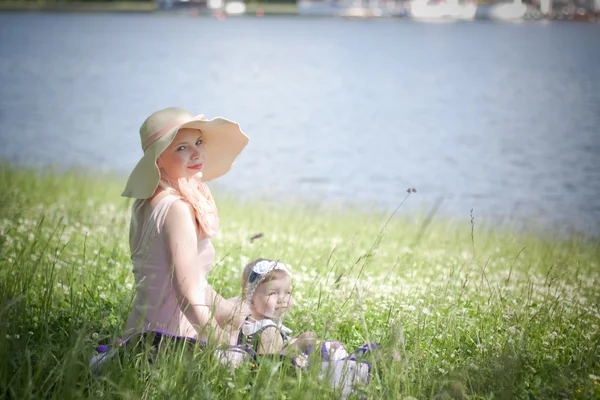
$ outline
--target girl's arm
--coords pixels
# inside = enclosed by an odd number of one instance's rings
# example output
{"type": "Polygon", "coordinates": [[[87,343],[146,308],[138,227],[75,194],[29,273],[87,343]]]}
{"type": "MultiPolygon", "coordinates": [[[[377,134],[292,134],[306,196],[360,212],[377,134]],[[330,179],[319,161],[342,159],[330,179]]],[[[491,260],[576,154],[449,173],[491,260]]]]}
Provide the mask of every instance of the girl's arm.
{"type": "Polygon", "coordinates": [[[164,229],[168,248],[170,252],[173,275],[173,285],[177,293],[181,308],[187,318],[197,331],[200,338],[213,338],[219,343],[229,343],[229,335],[218,326],[212,317],[210,308],[206,304],[206,299],[202,297],[201,283],[196,263],[198,250],[197,245],[198,241],[195,223],[190,208],[182,200],[177,200],[170,207],[165,220],[164,229]]]}
{"type": "Polygon", "coordinates": [[[282,351],[284,346],[284,342],[282,338],[278,328],[275,326],[264,329],[261,333],[259,339],[258,354],[278,354],[282,351]]]}
{"type": "Polygon", "coordinates": [[[285,354],[292,353],[292,355],[299,353],[304,353],[308,352],[310,346],[322,343],[322,341],[317,339],[317,336],[314,332],[308,331],[301,334],[297,337],[289,340],[289,346],[287,346],[281,354],[285,354]]]}

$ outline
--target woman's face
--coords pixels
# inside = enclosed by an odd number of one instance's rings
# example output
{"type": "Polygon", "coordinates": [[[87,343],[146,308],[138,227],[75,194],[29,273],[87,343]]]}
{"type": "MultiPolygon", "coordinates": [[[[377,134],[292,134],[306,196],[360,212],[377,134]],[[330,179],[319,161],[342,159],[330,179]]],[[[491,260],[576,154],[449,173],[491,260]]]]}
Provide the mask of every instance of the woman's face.
{"type": "Polygon", "coordinates": [[[253,296],[252,303],[252,309],[254,318],[258,319],[263,318],[269,318],[275,320],[280,320],[289,312],[293,305],[292,292],[292,283],[289,276],[277,278],[261,283],[257,288],[253,296]]]}
{"type": "Polygon", "coordinates": [[[204,146],[202,144],[202,132],[196,129],[184,128],[179,130],[175,138],[169,146],[158,158],[157,163],[162,176],[173,183],[182,178],[191,178],[202,169],[205,158],[204,146]]]}

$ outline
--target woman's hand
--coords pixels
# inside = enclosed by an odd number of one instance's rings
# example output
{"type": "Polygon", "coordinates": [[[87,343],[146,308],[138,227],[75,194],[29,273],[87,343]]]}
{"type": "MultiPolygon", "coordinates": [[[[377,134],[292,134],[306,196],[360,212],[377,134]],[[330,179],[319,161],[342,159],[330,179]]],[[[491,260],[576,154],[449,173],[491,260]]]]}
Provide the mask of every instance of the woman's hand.
{"type": "Polygon", "coordinates": [[[234,329],[239,330],[246,319],[251,313],[250,307],[244,302],[238,302],[240,303],[235,303],[233,317],[231,320],[231,324],[234,329]]]}
{"type": "Polygon", "coordinates": [[[238,297],[230,299],[225,299],[220,295],[210,286],[207,289],[208,298],[212,299],[212,307],[215,317],[220,325],[224,327],[230,325],[233,330],[239,330],[246,318],[251,312],[250,308],[238,297]]]}

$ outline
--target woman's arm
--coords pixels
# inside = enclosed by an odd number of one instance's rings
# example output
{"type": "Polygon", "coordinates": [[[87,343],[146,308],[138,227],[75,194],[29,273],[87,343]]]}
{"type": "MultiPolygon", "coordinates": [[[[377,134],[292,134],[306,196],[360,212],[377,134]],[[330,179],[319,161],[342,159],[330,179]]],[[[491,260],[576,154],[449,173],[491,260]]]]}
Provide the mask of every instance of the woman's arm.
{"type": "Polygon", "coordinates": [[[170,252],[173,275],[173,285],[177,293],[182,311],[189,321],[197,331],[200,337],[216,339],[217,343],[229,343],[229,335],[220,328],[211,317],[211,310],[206,304],[206,299],[201,297],[202,292],[197,263],[198,242],[196,228],[190,208],[182,200],[177,200],[170,207],[165,220],[164,229],[168,248],[170,252]]]}
{"type": "Polygon", "coordinates": [[[207,287],[207,298],[211,299],[212,310],[215,318],[221,326],[231,325],[233,330],[238,330],[246,318],[251,312],[250,308],[238,297],[230,299],[225,299],[210,286],[207,287]]]}

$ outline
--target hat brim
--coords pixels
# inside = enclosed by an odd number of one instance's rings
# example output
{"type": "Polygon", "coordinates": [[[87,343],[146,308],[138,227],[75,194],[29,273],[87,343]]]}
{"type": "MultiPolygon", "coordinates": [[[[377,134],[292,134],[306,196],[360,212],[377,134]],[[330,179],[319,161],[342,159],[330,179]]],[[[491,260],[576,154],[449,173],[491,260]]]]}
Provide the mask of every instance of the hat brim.
{"type": "Polygon", "coordinates": [[[171,144],[180,129],[185,128],[199,129],[202,133],[203,145],[205,149],[205,159],[202,171],[202,181],[209,181],[217,178],[227,173],[232,167],[235,160],[250,140],[241,130],[238,124],[224,118],[217,117],[211,120],[203,120],[199,119],[186,122],[171,129],[147,148],[143,156],[134,168],[129,177],[122,196],[140,199],[146,199],[153,195],[159,184],[160,174],[156,162],[161,153],[171,144]]]}

